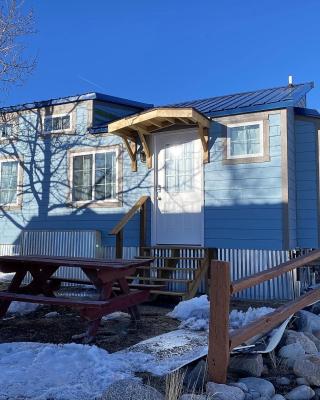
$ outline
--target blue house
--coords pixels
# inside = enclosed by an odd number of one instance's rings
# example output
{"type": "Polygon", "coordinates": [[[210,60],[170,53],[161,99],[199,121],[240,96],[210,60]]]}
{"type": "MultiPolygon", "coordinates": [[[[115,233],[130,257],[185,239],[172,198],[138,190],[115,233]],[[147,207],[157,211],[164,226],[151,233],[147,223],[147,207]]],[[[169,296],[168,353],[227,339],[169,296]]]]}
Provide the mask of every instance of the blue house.
{"type": "MultiPolygon", "coordinates": [[[[315,110],[307,108],[306,95],[313,87],[313,83],[306,83],[160,106],[156,106],[96,93],[87,94],[9,107],[1,109],[0,170],[0,244],[16,244],[24,231],[97,231],[101,237],[101,246],[114,246],[114,237],[109,234],[140,198],[150,198],[143,226],[145,230],[144,243],[149,246],[167,247],[259,249],[319,248],[319,140],[320,114],[315,110]]],[[[138,246],[141,237],[139,215],[135,214],[124,228],[123,246],[138,246]]]]}

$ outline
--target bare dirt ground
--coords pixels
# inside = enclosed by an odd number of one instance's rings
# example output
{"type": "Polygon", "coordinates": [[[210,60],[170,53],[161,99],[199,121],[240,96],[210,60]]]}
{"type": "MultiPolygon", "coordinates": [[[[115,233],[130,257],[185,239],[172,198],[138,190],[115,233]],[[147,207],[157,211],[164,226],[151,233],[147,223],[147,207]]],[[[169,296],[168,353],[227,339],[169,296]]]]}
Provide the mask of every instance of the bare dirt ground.
{"type": "MultiPolygon", "coordinates": [[[[24,316],[16,316],[13,318],[0,320],[0,343],[9,342],[21,342],[25,341],[49,343],[69,343],[74,342],[71,337],[85,332],[87,326],[87,322],[82,320],[77,312],[73,311],[69,308],[57,307],[49,307],[43,306],[36,311],[24,316]],[[51,318],[46,318],[45,315],[53,311],[57,311],[59,316],[51,318]]],[[[179,322],[172,319],[166,316],[171,308],[155,306],[150,304],[140,306],[141,320],[136,328],[132,324],[129,318],[124,318],[120,320],[113,320],[103,321],[97,335],[95,344],[109,352],[114,352],[125,348],[144,340],[178,328],[179,322]]]]}

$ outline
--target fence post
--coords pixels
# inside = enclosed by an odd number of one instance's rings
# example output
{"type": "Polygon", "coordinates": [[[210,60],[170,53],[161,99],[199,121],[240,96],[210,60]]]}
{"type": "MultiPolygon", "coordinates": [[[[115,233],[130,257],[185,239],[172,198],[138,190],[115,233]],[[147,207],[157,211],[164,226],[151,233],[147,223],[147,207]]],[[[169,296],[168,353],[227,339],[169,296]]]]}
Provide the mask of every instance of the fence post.
{"type": "Polygon", "coordinates": [[[210,312],[209,335],[208,364],[208,379],[217,383],[226,383],[227,371],[230,355],[229,322],[230,292],[230,267],[228,262],[218,261],[215,260],[211,262],[210,273],[211,277],[210,282],[210,312]]]}

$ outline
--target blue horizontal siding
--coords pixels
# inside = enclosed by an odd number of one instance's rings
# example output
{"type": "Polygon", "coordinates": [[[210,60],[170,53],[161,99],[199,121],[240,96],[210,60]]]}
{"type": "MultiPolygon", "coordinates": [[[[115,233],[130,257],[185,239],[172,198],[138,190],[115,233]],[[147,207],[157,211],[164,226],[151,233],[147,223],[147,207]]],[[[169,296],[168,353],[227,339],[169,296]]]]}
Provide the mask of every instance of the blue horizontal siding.
{"type": "Polygon", "coordinates": [[[205,166],[205,245],[213,247],[221,247],[277,249],[282,248],[283,242],[282,211],[283,213],[282,196],[281,151],[280,120],[280,113],[269,115],[270,161],[257,163],[223,164],[224,139],[223,135],[222,122],[212,124],[210,132],[210,163],[205,166]]]}
{"type": "Polygon", "coordinates": [[[295,157],[296,179],[296,212],[297,234],[297,245],[300,247],[318,247],[319,243],[318,236],[318,189],[317,158],[318,160],[317,151],[316,136],[317,132],[313,121],[304,121],[295,119],[295,157]]]}

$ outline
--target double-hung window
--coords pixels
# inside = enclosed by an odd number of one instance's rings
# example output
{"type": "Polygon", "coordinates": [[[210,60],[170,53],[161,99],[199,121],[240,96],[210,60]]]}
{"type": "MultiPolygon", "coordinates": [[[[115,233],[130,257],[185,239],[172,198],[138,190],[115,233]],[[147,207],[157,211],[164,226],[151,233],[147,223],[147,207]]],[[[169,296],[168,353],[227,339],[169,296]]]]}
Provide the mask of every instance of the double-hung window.
{"type": "Polygon", "coordinates": [[[44,126],[44,133],[57,133],[71,130],[71,118],[70,114],[66,114],[64,115],[58,115],[46,116],[45,115],[43,124],[44,126]]]}
{"type": "Polygon", "coordinates": [[[14,160],[7,160],[5,161],[0,161],[0,205],[16,205],[18,202],[18,161],[14,160]]]}
{"type": "Polygon", "coordinates": [[[257,122],[252,122],[244,124],[236,124],[228,125],[227,130],[227,159],[259,157],[263,156],[264,151],[263,144],[263,124],[262,120],[257,122]]]}
{"type": "Polygon", "coordinates": [[[72,154],[72,202],[93,202],[97,201],[101,202],[111,202],[117,200],[118,172],[117,159],[118,161],[118,149],[114,148],[109,150],[101,150],[90,152],[78,153],[72,154]]]}
{"type": "Polygon", "coordinates": [[[7,139],[12,137],[13,135],[13,125],[8,123],[0,123],[0,139],[7,139]]]}

